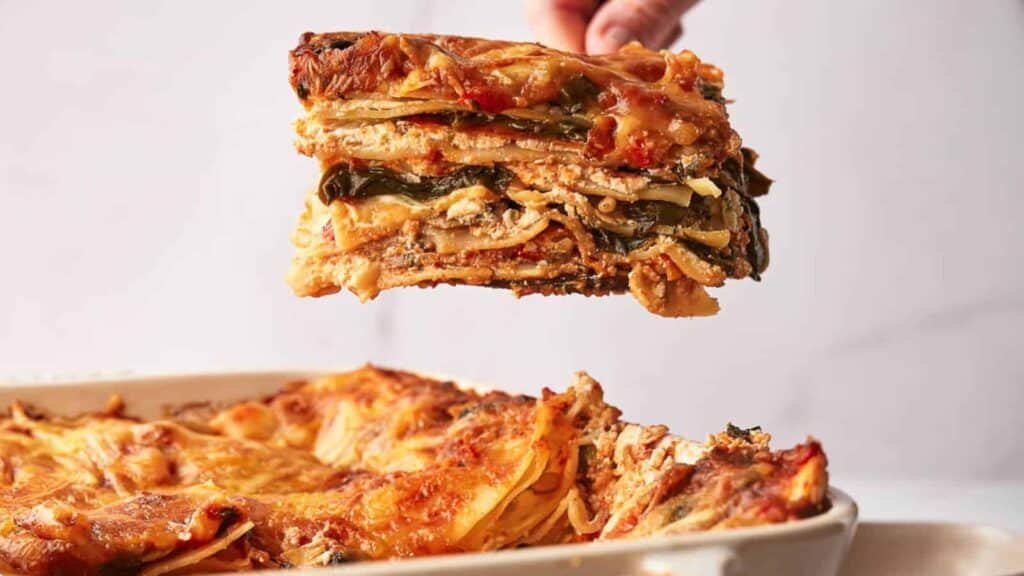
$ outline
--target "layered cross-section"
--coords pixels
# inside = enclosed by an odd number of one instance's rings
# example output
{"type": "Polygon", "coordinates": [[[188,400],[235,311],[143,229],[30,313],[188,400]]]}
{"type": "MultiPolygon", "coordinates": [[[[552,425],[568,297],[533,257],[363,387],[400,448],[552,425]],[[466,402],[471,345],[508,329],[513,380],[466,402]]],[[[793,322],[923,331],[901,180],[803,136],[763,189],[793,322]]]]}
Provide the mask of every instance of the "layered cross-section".
{"type": "Polygon", "coordinates": [[[721,285],[728,278],[758,277],[767,265],[767,239],[754,198],[766,192],[771,181],[752,168],[757,155],[743,147],[729,124],[722,98],[722,72],[689,53],[653,52],[635,44],[606,56],[579,56],[537,45],[443,36],[370,33],[305,34],[291,56],[291,82],[307,113],[297,123],[299,151],[317,158],[323,170],[293,237],[297,250],[289,281],[297,294],[318,296],[347,288],[365,301],[392,287],[469,284],[508,288],[518,294],[606,294],[630,291],[649,311],[666,316],[709,315],[719,308],[703,287],[721,285]]]}

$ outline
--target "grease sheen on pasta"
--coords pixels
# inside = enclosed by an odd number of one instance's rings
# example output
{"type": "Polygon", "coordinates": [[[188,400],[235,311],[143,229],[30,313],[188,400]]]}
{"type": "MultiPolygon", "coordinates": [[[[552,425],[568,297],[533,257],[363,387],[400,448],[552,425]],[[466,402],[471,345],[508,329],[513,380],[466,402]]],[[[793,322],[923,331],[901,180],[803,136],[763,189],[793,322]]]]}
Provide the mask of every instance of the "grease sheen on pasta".
{"type": "Polygon", "coordinates": [[[561,394],[545,389],[538,398],[463,389],[449,382],[368,366],[359,370],[296,382],[270,397],[221,406],[193,404],[171,410],[163,420],[138,421],[117,401],[98,414],[57,416],[17,403],[0,421],[0,571],[27,574],[174,574],[304,566],[646,536],[786,522],[820,513],[828,507],[826,457],[815,440],[781,451],[770,451],[765,432],[732,426],[700,443],[670,435],[665,427],[624,423],[594,380],[583,373],[561,394]]]}

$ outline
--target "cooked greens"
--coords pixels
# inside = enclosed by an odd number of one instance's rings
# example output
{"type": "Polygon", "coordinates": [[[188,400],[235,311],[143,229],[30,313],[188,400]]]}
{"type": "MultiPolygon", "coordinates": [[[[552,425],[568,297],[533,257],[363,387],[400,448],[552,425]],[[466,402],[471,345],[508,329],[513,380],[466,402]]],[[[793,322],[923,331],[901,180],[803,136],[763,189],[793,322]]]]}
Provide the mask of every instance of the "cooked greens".
{"type": "Polygon", "coordinates": [[[326,171],[320,181],[318,192],[320,200],[326,205],[335,200],[354,199],[386,194],[398,194],[422,201],[444,196],[455,190],[475,185],[482,185],[496,192],[503,192],[514,176],[512,172],[501,166],[463,166],[447,175],[439,177],[410,177],[380,166],[371,166],[363,168],[356,168],[346,163],[338,163],[326,171]]]}
{"type": "Polygon", "coordinates": [[[689,206],[684,207],[671,202],[656,200],[643,200],[622,205],[623,215],[639,224],[638,233],[643,234],[648,232],[655,226],[693,226],[705,221],[710,217],[710,208],[701,197],[695,195],[689,206]]]}
{"type": "Polygon", "coordinates": [[[557,119],[540,121],[498,114],[491,114],[475,111],[452,111],[426,115],[438,118],[455,129],[480,126],[501,126],[522,132],[543,136],[557,137],[580,142],[585,142],[592,123],[583,117],[567,116],[557,119]]]}
{"type": "Polygon", "coordinates": [[[576,114],[582,111],[591,103],[596,101],[601,90],[599,86],[586,76],[582,74],[577,74],[567,79],[561,86],[558,97],[554,103],[567,114],[576,114]]]}
{"type": "Polygon", "coordinates": [[[752,438],[751,434],[754,432],[761,432],[761,426],[756,426],[744,429],[728,422],[727,433],[730,437],[737,439],[741,439],[747,442],[751,442],[752,438]]]}
{"type": "MultiPolygon", "coordinates": [[[[387,194],[402,195],[418,201],[427,201],[444,196],[455,190],[475,185],[482,185],[499,194],[504,193],[515,177],[512,171],[500,165],[485,166],[464,165],[443,176],[429,177],[406,174],[378,165],[356,166],[343,162],[334,165],[323,174],[317,192],[322,203],[329,204],[336,200],[347,201],[387,194]]],[[[643,200],[619,203],[618,213],[636,226],[630,235],[605,229],[599,221],[590,222],[588,227],[597,247],[604,252],[626,255],[657,238],[660,227],[693,228],[704,230],[716,229],[721,226],[721,208],[718,200],[694,195],[689,206],[658,200],[643,200]]],[[[740,244],[716,249],[687,238],[676,238],[701,259],[721,268],[731,276],[737,273],[757,279],[768,263],[757,203],[745,193],[735,195],[742,206],[743,228],[748,240],[740,244]]],[[[746,188],[753,182],[760,188],[767,179],[753,174],[751,162],[737,163],[721,174],[717,184],[725,188],[746,188]]]]}

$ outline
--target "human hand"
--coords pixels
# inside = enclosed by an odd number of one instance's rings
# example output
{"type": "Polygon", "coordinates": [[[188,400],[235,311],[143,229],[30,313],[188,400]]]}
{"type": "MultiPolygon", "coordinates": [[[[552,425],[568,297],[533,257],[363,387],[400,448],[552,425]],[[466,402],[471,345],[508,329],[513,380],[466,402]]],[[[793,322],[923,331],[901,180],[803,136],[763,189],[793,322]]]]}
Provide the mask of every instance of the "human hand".
{"type": "Polygon", "coordinates": [[[540,42],[552,47],[569,51],[596,54],[613,52],[626,43],[637,40],[649,48],[656,49],[667,47],[682,34],[680,18],[697,0],[526,0],[527,17],[540,42]]]}

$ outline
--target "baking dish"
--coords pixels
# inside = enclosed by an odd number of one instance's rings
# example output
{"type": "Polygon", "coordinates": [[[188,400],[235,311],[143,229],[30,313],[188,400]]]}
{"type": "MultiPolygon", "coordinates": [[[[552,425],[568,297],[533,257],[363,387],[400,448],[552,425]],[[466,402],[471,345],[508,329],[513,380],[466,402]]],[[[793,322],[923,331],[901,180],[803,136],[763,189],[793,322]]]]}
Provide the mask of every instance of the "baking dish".
{"type": "MultiPolygon", "coordinates": [[[[850,497],[836,489],[830,489],[832,509],[818,516],[787,524],[678,535],[630,541],[614,541],[432,557],[395,561],[366,562],[337,567],[303,571],[261,572],[265,574],[332,574],[356,576],[392,574],[456,575],[460,576],[518,574],[573,576],[673,575],[702,576],[732,575],[829,576],[837,573],[854,532],[858,510],[850,497]]],[[[0,403],[5,405],[16,399],[44,407],[52,413],[70,414],[100,409],[111,394],[121,394],[131,415],[146,418],[159,418],[168,407],[193,402],[230,402],[267,395],[292,382],[335,370],[293,370],[285,371],[235,372],[140,376],[120,376],[0,382],[0,403]]]]}

